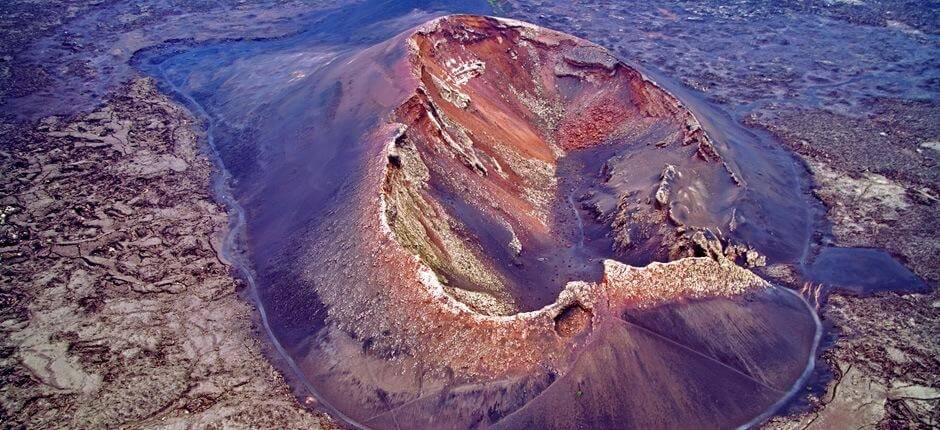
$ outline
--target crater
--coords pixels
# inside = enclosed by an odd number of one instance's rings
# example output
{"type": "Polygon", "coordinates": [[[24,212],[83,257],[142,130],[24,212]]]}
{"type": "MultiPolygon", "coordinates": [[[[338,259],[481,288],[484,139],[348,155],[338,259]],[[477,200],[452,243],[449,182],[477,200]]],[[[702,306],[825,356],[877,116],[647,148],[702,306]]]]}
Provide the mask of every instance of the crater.
{"type": "Polygon", "coordinates": [[[534,310],[553,302],[568,281],[600,281],[603,259],[610,258],[642,266],[653,261],[669,261],[702,252],[691,236],[707,231],[724,259],[721,234],[732,217],[729,203],[740,193],[739,184],[694,116],[672,96],[601,48],[571,37],[526,25],[468,17],[438,21],[410,36],[411,64],[418,91],[392,114],[402,130],[389,147],[389,167],[384,188],[388,221],[400,242],[433,270],[447,292],[481,313],[503,315],[534,310]]]}
{"type": "Polygon", "coordinates": [[[777,166],[756,151],[732,150],[712,135],[742,137],[699,117],[659,85],[590,42],[522,22],[480,16],[457,15],[438,18],[366,47],[334,52],[319,44],[303,52],[297,45],[316,38],[237,44],[238,49],[211,49],[152,62],[177,88],[213,89],[205,102],[222,155],[235,180],[236,196],[246,210],[246,242],[260,300],[272,332],[303,385],[331,415],[363,428],[562,428],[739,427],[764,418],[801,387],[815,353],[820,328],[813,310],[797,295],[757,276],[749,267],[800,255],[802,232],[780,219],[778,208],[793,206],[771,175],[742,175],[736,165],[777,166]],[[330,60],[290,81],[266,80],[264,93],[237,76],[263,76],[274,65],[293,66],[299,52],[330,60]],[[255,91],[257,104],[246,107],[236,100],[245,91],[255,91]],[[748,239],[768,239],[773,246],[754,247],[748,239]],[[241,57],[263,56],[265,61],[241,61],[241,57]]]}
{"type": "Polygon", "coordinates": [[[422,25],[403,38],[407,51],[400,64],[414,89],[365,137],[378,151],[346,212],[361,214],[357,224],[330,224],[334,234],[354,236],[353,250],[320,241],[310,252],[308,273],[330,312],[332,324],[320,332],[304,359],[307,373],[327,387],[326,402],[345,404],[344,413],[357,414],[367,427],[394,427],[401,418],[418,427],[572,428],[588,422],[595,426],[631,427],[708,425],[720,427],[744,425],[772,411],[798,387],[811,366],[820,328],[813,311],[798,295],[770,284],[742,266],[761,259],[757,252],[723,234],[735,225],[734,202],[744,186],[722,157],[694,115],[659,86],[589,42],[524,23],[478,16],[450,16],[422,25]],[[354,261],[356,255],[372,255],[372,264],[331,276],[324,260],[354,261]],[[590,388],[591,397],[574,407],[569,395],[590,388]],[[370,338],[370,352],[341,346],[370,338]],[[682,406],[651,411],[653,404],[682,406]],[[723,393],[702,399],[700,392],[723,393]]]}
{"type": "Polygon", "coordinates": [[[571,337],[580,334],[590,327],[593,319],[593,315],[590,311],[579,304],[574,304],[565,308],[554,318],[555,330],[559,336],[566,337],[571,337]]]}

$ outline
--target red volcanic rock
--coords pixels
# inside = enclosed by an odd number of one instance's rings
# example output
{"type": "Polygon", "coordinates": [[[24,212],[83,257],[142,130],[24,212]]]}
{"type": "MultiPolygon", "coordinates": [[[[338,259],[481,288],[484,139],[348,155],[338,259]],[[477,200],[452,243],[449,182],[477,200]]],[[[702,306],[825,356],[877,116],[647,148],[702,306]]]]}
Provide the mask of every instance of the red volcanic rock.
{"type": "MultiPolygon", "coordinates": [[[[323,330],[292,354],[324,402],[363,426],[448,428],[479,427],[546,428],[601,427],[727,427],[743,425],[771,410],[801,378],[815,350],[816,318],[798,296],[771,285],[727,258],[690,257],[695,244],[683,238],[725,222],[726,216],[708,200],[734,197],[738,186],[697,121],[679,101],[599,47],[582,40],[520,22],[475,16],[452,16],[435,20],[366,52],[349,62],[385,70],[402,98],[365,137],[364,174],[336,206],[337,219],[325,224],[304,254],[305,284],[313,286],[326,311],[323,330]],[[688,257],[634,268],[617,260],[649,262],[677,255],[688,257]]],[[[349,80],[372,78],[367,70],[349,80]]]]}

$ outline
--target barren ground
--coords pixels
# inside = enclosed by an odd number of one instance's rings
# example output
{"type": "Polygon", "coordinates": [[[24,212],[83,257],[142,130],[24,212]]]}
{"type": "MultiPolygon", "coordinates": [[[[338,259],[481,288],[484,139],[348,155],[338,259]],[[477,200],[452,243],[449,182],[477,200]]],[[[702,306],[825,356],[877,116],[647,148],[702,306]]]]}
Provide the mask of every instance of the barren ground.
{"type": "MultiPolygon", "coordinates": [[[[148,79],[109,88],[73,88],[69,94],[109,94],[106,103],[79,115],[25,123],[12,120],[6,108],[0,126],[0,415],[0,428],[329,427],[329,420],[304,408],[266,357],[252,307],[238,295],[239,284],[216,254],[227,219],[209,192],[211,164],[200,152],[199,127],[180,107],[156,92],[148,79]]],[[[752,125],[767,129],[802,158],[826,212],[817,244],[885,248],[935,289],[929,294],[884,293],[870,298],[834,293],[823,303],[822,316],[832,329],[831,345],[821,353],[822,388],[808,391],[788,414],[769,423],[770,428],[936,428],[940,419],[940,307],[938,257],[940,122],[935,73],[936,11],[920,12],[916,3],[810,2],[797,18],[802,26],[779,25],[794,10],[738,10],[708,3],[662,2],[641,7],[604,2],[552,3],[537,1],[506,1],[498,12],[587,38],[682,81],[752,125]],[[728,55],[747,41],[746,55],[728,55]]],[[[196,27],[166,15],[195,16],[241,5],[189,3],[162,2],[154,9],[123,2],[89,35],[60,32],[62,27],[108,5],[92,2],[9,1],[0,8],[0,97],[28,97],[55,88],[59,74],[94,83],[123,75],[87,58],[129,58],[130,52],[109,52],[110,43],[136,49],[161,41],[136,30],[165,24],[164,37],[179,36],[196,27]],[[24,61],[23,48],[42,37],[51,45],[45,62],[24,61]]],[[[288,2],[257,15],[265,23],[252,30],[263,35],[283,34],[281,26],[306,5],[288,2]]],[[[232,30],[221,23],[218,28],[197,28],[203,40],[232,30]]]]}
{"type": "Polygon", "coordinates": [[[3,123],[3,134],[9,137],[0,154],[3,181],[0,235],[3,269],[0,287],[2,306],[0,422],[4,428],[309,428],[330,427],[327,419],[300,406],[281,376],[264,357],[253,309],[238,293],[239,284],[216,254],[227,223],[224,209],[215,204],[208,188],[212,166],[202,152],[197,126],[185,111],[155,91],[151,80],[140,79],[125,87],[96,111],[73,118],[46,117],[34,130],[3,123]]]}

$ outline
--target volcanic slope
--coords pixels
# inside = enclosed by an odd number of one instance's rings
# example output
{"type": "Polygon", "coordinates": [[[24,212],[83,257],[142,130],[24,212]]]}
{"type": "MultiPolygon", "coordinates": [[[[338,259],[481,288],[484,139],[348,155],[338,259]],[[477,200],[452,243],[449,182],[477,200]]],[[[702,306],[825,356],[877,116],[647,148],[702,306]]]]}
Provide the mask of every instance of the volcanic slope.
{"type": "Polygon", "coordinates": [[[347,153],[357,156],[342,173],[344,185],[329,197],[330,209],[296,240],[302,251],[265,263],[288,281],[270,282],[261,296],[273,319],[272,328],[325,405],[353,424],[377,428],[425,427],[429,428],[621,426],[626,427],[727,427],[744,425],[772,410],[800,382],[816,348],[818,325],[814,314],[797,295],[768,283],[737,263],[758,260],[756,252],[721,235],[734,221],[733,203],[743,188],[741,179],[732,173],[695,118],[672,96],[596,46],[579,39],[515,21],[473,16],[451,16],[437,19],[340,62],[317,77],[323,86],[340,76],[323,133],[358,121],[372,124],[347,153]]]}
{"type": "MultiPolygon", "coordinates": [[[[817,346],[818,324],[813,312],[798,295],[767,283],[744,266],[761,266],[765,257],[740,237],[768,238],[760,252],[799,255],[799,237],[764,208],[780,201],[733,168],[755,160],[726,160],[701,123],[674,97],[592,43],[520,22],[459,14],[439,18],[368,47],[342,50],[311,35],[260,42],[240,42],[140,54],[138,64],[207,113],[214,145],[232,178],[233,194],[245,211],[245,242],[260,301],[273,337],[325,410],[357,427],[388,428],[734,427],[760,419],[800,384],[817,346]],[[299,64],[297,58],[316,58],[315,65],[299,64]]],[[[365,33],[383,32],[419,17],[364,27],[365,33]]]]}

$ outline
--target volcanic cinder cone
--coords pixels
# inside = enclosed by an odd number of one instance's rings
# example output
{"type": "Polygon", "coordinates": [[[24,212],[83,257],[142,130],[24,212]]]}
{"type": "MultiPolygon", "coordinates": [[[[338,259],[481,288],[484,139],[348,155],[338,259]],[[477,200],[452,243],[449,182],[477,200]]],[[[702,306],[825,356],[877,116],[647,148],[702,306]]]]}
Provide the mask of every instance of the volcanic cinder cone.
{"type": "MultiPolygon", "coordinates": [[[[816,317],[798,296],[768,283],[727,257],[720,233],[743,186],[692,114],[675,98],[597,46],[570,36],[515,21],[475,16],[442,17],[330,66],[317,76],[316,88],[329,109],[317,119],[314,136],[344,147],[345,158],[315,174],[344,185],[328,197],[327,217],[296,234],[290,259],[272,258],[260,272],[282,276],[262,296],[278,335],[322,401],[352,423],[375,428],[458,428],[481,427],[542,428],[723,428],[743,425],[773,409],[802,377],[815,350],[816,317]],[[356,136],[340,144],[338,136],[356,136]]],[[[278,255],[285,241],[264,241],[296,213],[275,214],[252,221],[254,253],[278,255]]],[[[274,203],[295,194],[256,193],[274,203]]]]}

